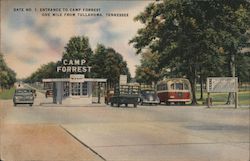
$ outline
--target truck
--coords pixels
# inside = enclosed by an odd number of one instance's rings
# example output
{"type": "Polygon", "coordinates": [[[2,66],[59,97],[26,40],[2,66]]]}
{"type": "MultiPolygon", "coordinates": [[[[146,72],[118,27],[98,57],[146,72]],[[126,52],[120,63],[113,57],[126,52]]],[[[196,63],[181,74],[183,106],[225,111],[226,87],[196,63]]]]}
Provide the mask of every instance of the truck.
{"type": "Polygon", "coordinates": [[[133,104],[134,107],[137,107],[138,104],[140,99],[140,86],[136,85],[132,85],[126,84],[128,85],[119,85],[115,86],[114,90],[114,94],[111,98],[110,100],[111,106],[114,106],[115,103],[119,108],[123,103],[127,108],[128,104],[133,104]]]}

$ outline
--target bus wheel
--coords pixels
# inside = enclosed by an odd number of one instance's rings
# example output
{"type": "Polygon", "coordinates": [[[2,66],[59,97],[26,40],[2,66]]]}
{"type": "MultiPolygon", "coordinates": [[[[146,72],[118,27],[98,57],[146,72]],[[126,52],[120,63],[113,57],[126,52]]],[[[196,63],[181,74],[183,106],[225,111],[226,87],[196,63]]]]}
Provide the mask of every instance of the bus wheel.
{"type": "Polygon", "coordinates": [[[170,105],[170,102],[166,101],[166,105],[170,105]]]}
{"type": "Polygon", "coordinates": [[[125,104],[126,107],[128,107],[128,104],[125,104]]]}
{"type": "Polygon", "coordinates": [[[118,102],[117,107],[120,107],[120,104],[118,102]]]}
{"type": "Polygon", "coordinates": [[[134,108],[138,107],[137,106],[137,104],[134,104],[134,108]]]}
{"type": "Polygon", "coordinates": [[[113,107],[113,102],[111,102],[111,106],[113,107]]]}

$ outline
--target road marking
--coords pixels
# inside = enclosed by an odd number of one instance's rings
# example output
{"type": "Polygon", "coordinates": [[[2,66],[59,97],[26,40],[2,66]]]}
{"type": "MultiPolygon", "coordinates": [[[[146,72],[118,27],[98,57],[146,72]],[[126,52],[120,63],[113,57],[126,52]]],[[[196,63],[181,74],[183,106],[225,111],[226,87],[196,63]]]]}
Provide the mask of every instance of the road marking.
{"type": "Polygon", "coordinates": [[[59,125],[62,129],[75,139],[77,141],[81,144],[87,148],[95,154],[105,161],[108,161],[106,159],[94,150],[90,147],[80,140],[69,131],[66,129],[61,125],[59,125]]]}

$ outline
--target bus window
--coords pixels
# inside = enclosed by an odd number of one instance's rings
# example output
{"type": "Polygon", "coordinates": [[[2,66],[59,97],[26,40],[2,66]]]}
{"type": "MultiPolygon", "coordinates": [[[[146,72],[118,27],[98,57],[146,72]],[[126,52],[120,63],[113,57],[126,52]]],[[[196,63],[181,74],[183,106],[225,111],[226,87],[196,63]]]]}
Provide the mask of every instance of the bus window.
{"type": "Polygon", "coordinates": [[[176,90],[183,90],[183,83],[176,83],[176,90]]]}
{"type": "Polygon", "coordinates": [[[174,84],[173,82],[170,86],[171,89],[174,89],[174,84]]]}
{"type": "Polygon", "coordinates": [[[184,88],[185,90],[189,90],[188,84],[184,84],[184,88]]]}

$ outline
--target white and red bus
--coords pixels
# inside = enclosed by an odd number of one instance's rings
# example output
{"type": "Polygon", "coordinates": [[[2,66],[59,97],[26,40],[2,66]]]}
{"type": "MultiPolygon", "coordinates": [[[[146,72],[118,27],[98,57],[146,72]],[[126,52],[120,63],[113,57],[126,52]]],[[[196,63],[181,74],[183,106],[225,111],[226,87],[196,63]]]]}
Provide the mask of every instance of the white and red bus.
{"type": "Polygon", "coordinates": [[[160,100],[160,103],[164,102],[165,103],[168,105],[172,103],[179,104],[177,103],[184,104],[187,102],[190,102],[192,98],[191,93],[191,87],[190,83],[188,79],[180,78],[171,78],[173,79],[168,79],[161,81],[157,83],[157,94],[160,100]]]}

